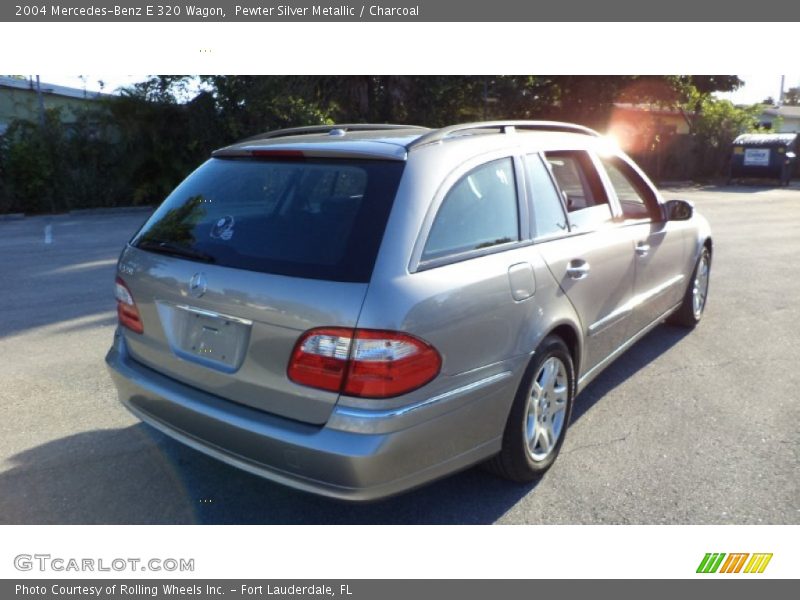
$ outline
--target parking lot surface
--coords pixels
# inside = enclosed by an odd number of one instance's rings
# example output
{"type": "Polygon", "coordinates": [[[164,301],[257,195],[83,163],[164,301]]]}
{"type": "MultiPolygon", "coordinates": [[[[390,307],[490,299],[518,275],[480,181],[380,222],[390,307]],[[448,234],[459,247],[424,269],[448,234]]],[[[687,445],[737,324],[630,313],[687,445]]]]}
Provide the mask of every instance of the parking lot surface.
{"type": "Polygon", "coordinates": [[[554,467],[535,485],[510,484],[476,467],[404,495],[368,505],[349,505],[292,491],[217,462],[179,444],[140,423],[120,406],[103,361],[116,323],[112,293],[115,260],[124,243],[148,214],[144,212],[68,215],[0,222],[0,523],[329,523],[764,524],[800,524],[800,279],[800,189],[686,187],[665,190],[665,197],[690,199],[712,224],[715,245],[709,302],[703,322],[692,332],[661,324],[612,365],[579,396],[564,448],[554,467]]]}

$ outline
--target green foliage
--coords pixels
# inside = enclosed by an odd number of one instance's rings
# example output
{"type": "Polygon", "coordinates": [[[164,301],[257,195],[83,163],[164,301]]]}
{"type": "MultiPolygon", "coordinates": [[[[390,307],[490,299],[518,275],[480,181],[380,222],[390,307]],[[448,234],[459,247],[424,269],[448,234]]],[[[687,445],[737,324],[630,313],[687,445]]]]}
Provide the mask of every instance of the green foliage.
{"type": "MultiPolygon", "coordinates": [[[[49,210],[53,205],[55,193],[50,184],[55,178],[57,169],[54,159],[57,151],[41,133],[40,128],[28,121],[17,121],[12,123],[3,137],[2,150],[3,154],[2,167],[3,196],[0,202],[0,208],[5,212],[14,212],[30,205],[32,211],[49,210]]],[[[58,117],[48,115],[47,121],[59,125],[58,117]]]]}
{"type": "Polygon", "coordinates": [[[693,134],[702,139],[711,147],[728,146],[738,134],[758,130],[760,112],[762,107],[758,104],[747,107],[738,107],[727,100],[708,98],[702,101],[701,110],[692,122],[693,134]]]}
{"type": "Polygon", "coordinates": [[[724,173],[730,156],[732,142],[740,133],[755,132],[759,130],[759,116],[763,107],[758,104],[747,107],[738,107],[729,101],[706,96],[701,98],[693,97],[687,102],[696,108],[697,112],[691,120],[691,132],[694,137],[697,157],[696,175],[720,175],[724,173]]]}
{"type": "Polygon", "coordinates": [[[324,78],[277,76],[209,76],[200,78],[213,100],[220,134],[225,143],[230,142],[265,131],[299,125],[325,124],[332,121],[330,113],[319,100],[319,92],[314,85],[315,80],[324,78]]]}
{"type": "Polygon", "coordinates": [[[3,185],[0,189],[0,211],[55,212],[83,206],[112,206],[115,192],[119,185],[112,175],[114,164],[113,147],[108,138],[108,131],[96,113],[87,111],[78,115],[74,123],[65,126],[58,111],[54,110],[45,113],[45,126],[23,120],[14,121],[0,140],[0,169],[3,185]]]}
{"type": "Polygon", "coordinates": [[[647,103],[670,107],[682,106],[692,116],[692,134],[698,149],[697,174],[720,173],[730,141],[739,133],[753,128],[756,108],[740,109],[710,96],[713,91],[730,91],[743,83],[735,76],[427,76],[396,75],[346,76],[200,76],[154,76],[124,91],[121,95],[96,103],[67,126],[57,112],[48,112],[45,126],[26,121],[15,121],[0,139],[0,211],[49,212],[78,208],[158,203],[214,149],[261,132],[283,127],[340,122],[408,123],[435,127],[462,122],[499,119],[555,119],[572,121],[604,130],[616,102],[647,103]]]}

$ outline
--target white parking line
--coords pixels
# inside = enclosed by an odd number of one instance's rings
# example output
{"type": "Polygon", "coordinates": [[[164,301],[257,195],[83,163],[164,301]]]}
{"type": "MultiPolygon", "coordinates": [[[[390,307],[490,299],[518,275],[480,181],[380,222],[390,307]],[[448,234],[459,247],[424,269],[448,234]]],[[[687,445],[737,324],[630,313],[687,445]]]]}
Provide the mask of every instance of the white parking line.
{"type": "Polygon", "coordinates": [[[44,244],[51,244],[52,242],[52,225],[47,225],[44,229],[44,244]]]}

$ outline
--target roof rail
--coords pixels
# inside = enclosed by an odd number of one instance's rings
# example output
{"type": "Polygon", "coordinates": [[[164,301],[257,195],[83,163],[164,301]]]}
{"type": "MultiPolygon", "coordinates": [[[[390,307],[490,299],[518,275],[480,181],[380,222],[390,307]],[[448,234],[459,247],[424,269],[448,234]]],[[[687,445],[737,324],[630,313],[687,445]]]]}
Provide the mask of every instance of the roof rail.
{"type": "Polygon", "coordinates": [[[500,133],[513,133],[518,130],[537,131],[545,131],[575,133],[599,137],[599,133],[589,128],[579,125],[555,121],[491,121],[470,123],[450,126],[435,130],[413,141],[407,145],[407,151],[418,147],[438,142],[458,133],[491,129],[498,129],[500,133]]]}
{"type": "Polygon", "coordinates": [[[343,132],[352,131],[376,131],[410,129],[415,129],[428,130],[428,128],[414,125],[382,124],[378,124],[356,123],[357,124],[346,124],[316,125],[281,129],[277,130],[269,131],[247,138],[242,141],[250,141],[313,134],[329,134],[333,131],[340,130],[343,132]]]}

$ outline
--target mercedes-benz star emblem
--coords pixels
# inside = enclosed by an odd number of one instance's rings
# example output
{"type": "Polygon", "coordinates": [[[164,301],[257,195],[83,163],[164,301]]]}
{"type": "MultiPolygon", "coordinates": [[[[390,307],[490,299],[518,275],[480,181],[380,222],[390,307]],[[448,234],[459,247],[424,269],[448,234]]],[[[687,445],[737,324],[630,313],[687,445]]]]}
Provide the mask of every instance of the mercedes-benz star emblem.
{"type": "Polygon", "coordinates": [[[207,290],[207,285],[206,276],[202,273],[196,273],[191,278],[189,284],[189,294],[193,297],[198,298],[204,295],[207,290]]]}

